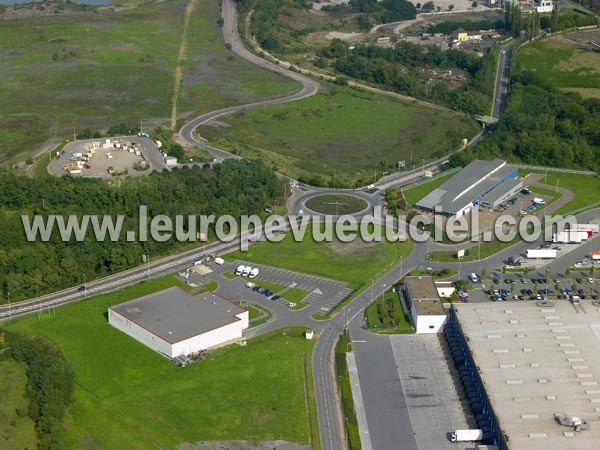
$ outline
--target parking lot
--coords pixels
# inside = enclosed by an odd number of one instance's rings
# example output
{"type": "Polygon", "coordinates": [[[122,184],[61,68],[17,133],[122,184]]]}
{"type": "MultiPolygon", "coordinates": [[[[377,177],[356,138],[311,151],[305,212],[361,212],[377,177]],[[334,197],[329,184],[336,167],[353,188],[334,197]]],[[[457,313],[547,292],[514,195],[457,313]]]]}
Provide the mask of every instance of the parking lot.
{"type": "Polygon", "coordinates": [[[260,281],[264,281],[281,285],[301,289],[310,293],[309,295],[302,301],[312,307],[310,311],[315,312],[327,313],[352,292],[344,283],[337,281],[280,269],[257,264],[248,263],[243,261],[236,261],[230,266],[233,271],[239,264],[248,265],[258,268],[260,272],[257,278],[248,281],[245,277],[240,277],[234,280],[240,284],[251,281],[260,287],[260,281]]]}
{"type": "Polygon", "coordinates": [[[575,272],[568,277],[550,274],[546,276],[538,273],[525,275],[516,273],[493,273],[491,277],[472,284],[472,288],[467,290],[471,302],[504,301],[553,300],[568,300],[573,294],[584,300],[600,300],[600,280],[592,278],[587,274],[575,272]]]}
{"type": "Polygon", "coordinates": [[[162,154],[151,139],[138,136],[125,136],[112,138],[81,140],[75,141],[68,144],[63,149],[48,166],[48,171],[57,176],[69,175],[99,178],[110,178],[117,175],[130,175],[134,176],[145,175],[154,170],[161,170],[167,167],[163,160],[162,154]]]}

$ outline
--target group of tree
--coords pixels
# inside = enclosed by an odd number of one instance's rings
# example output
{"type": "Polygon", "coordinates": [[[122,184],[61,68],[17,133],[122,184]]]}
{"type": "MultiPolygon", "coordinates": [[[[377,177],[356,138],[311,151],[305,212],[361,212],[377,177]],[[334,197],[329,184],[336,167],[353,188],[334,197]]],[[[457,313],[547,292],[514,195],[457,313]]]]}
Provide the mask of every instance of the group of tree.
{"type": "Polygon", "coordinates": [[[394,301],[399,302],[393,298],[386,298],[384,302],[379,302],[377,305],[377,309],[379,317],[384,327],[389,328],[393,328],[398,326],[403,316],[403,312],[401,307],[395,307],[394,301]]]}
{"type": "Polygon", "coordinates": [[[376,23],[388,23],[415,19],[417,11],[413,3],[406,0],[351,0],[349,4],[352,12],[366,15],[376,23]]]}
{"type": "Polygon", "coordinates": [[[350,48],[348,44],[336,38],[331,43],[318,52],[320,66],[329,65],[339,73],[377,85],[395,92],[449,106],[451,108],[469,113],[481,114],[487,112],[492,97],[496,66],[495,49],[482,57],[457,49],[443,50],[436,46],[426,47],[406,42],[398,42],[394,48],[387,48],[363,45],[357,45],[350,48]],[[447,70],[458,69],[464,71],[468,76],[468,81],[454,90],[443,78],[431,83],[429,69],[447,70]]]}
{"type": "MultiPolygon", "coordinates": [[[[506,109],[492,134],[478,145],[474,151],[475,156],[484,157],[498,157],[520,161],[530,164],[598,170],[600,162],[600,100],[592,98],[584,99],[578,93],[561,91],[551,85],[548,81],[531,71],[522,71],[514,74],[511,79],[511,84],[506,109]]],[[[451,158],[451,163],[457,162],[451,158]]]]}
{"type": "Polygon", "coordinates": [[[502,30],[506,27],[504,21],[500,20],[466,20],[457,22],[446,21],[429,25],[427,29],[427,33],[433,34],[440,33],[446,35],[451,35],[456,29],[461,28],[467,31],[492,30],[502,30]]]}
{"type": "MultiPolygon", "coordinates": [[[[260,162],[240,160],[227,160],[211,169],[189,169],[129,178],[111,182],[73,177],[53,177],[29,178],[6,171],[0,172],[0,227],[4,230],[0,237],[0,303],[6,303],[10,294],[11,301],[26,299],[82,283],[84,272],[88,281],[140,265],[145,253],[154,258],[171,253],[190,243],[170,239],[162,243],[153,240],[128,242],[123,231],[118,241],[112,243],[107,235],[104,241],[95,240],[91,226],[84,240],[78,243],[73,236],[69,242],[63,242],[56,228],[48,242],[28,242],[20,215],[32,216],[38,214],[45,218],[51,215],[97,215],[124,216],[123,230],[133,230],[139,235],[139,205],[147,205],[149,220],[162,213],[174,220],[175,215],[234,215],[261,213],[265,204],[277,204],[283,191],[281,184],[270,169],[260,162]]],[[[215,234],[212,226],[208,228],[209,238],[215,234]]]]}
{"type": "Polygon", "coordinates": [[[65,415],[73,400],[74,373],[71,367],[58,347],[52,342],[46,338],[12,332],[4,332],[4,342],[8,347],[8,351],[3,353],[3,357],[12,357],[18,362],[23,363],[26,368],[27,381],[25,395],[28,401],[28,415],[35,423],[38,450],[57,450],[65,447],[63,422],[65,415]]]}

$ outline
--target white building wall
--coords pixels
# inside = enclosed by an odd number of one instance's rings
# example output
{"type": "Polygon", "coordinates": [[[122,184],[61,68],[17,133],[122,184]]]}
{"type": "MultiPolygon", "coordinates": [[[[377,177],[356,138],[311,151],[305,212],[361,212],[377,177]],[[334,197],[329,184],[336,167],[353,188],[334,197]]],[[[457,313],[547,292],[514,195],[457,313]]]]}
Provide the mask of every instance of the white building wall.
{"type": "Polygon", "coordinates": [[[171,358],[211,348],[242,337],[242,330],[248,328],[249,324],[249,314],[247,310],[235,316],[240,320],[176,343],[172,344],[150,332],[112,310],[109,309],[109,323],[118,329],[152,349],[171,358]]]}
{"type": "Polygon", "coordinates": [[[174,357],[204,350],[217,346],[224,343],[242,338],[242,326],[244,321],[241,320],[221,327],[173,344],[172,347],[170,356],[174,357]]]}
{"type": "Polygon", "coordinates": [[[447,317],[446,315],[422,315],[417,318],[416,334],[440,333],[443,332],[447,317]]]}
{"type": "Polygon", "coordinates": [[[455,289],[453,286],[441,286],[437,285],[436,288],[440,297],[450,297],[453,293],[455,289]]]}
{"type": "Polygon", "coordinates": [[[116,328],[150,348],[160,353],[171,356],[171,345],[163,339],[148,331],[112,310],[108,309],[109,323],[116,328]]]}

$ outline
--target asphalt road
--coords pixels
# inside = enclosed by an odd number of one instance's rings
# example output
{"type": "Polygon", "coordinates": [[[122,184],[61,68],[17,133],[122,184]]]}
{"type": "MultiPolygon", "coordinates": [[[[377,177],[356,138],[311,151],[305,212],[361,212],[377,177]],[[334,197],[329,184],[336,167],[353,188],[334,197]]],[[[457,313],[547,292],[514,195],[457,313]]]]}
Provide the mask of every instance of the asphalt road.
{"type": "Polygon", "coordinates": [[[500,117],[504,111],[508,92],[510,72],[510,64],[512,56],[514,42],[510,42],[501,48],[501,51],[498,60],[498,65],[497,69],[494,93],[494,100],[492,116],[496,117],[500,117]]]}
{"type": "Polygon", "coordinates": [[[179,131],[179,136],[186,144],[198,146],[202,148],[218,159],[240,158],[228,152],[208,145],[194,135],[195,128],[219,117],[247,109],[289,102],[309,97],[316,94],[320,87],[319,83],[301,74],[293,72],[265,60],[253,54],[245,48],[240,38],[238,31],[237,13],[234,0],[222,0],[223,32],[225,43],[230,45],[233,53],[260,67],[279,73],[300,83],[302,87],[295,93],[287,96],[221,109],[204,114],[186,123],[179,131]]]}

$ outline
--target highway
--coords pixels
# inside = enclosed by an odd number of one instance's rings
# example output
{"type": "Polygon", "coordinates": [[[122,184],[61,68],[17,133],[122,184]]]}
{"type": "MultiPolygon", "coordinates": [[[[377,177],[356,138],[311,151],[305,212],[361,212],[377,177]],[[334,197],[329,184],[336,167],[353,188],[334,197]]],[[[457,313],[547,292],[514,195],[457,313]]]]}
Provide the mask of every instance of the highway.
{"type": "MultiPolygon", "coordinates": [[[[360,328],[361,311],[375,298],[381,295],[405,273],[422,265],[426,254],[436,245],[430,242],[416,244],[413,253],[406,259],[373,282],[373,287],[358,296],[328,322],[315,323],[307,320],[307,325],[320,330],[312,357],[313,373],[321,443],[323,450],[341,450],[345,448],[343,421],[340,411],[333,360],[333,350],[339,334],[349,325],[351,338],[364,338],[365,332],[360,328]]],[[[406,404],[401,393],[388,396],[390,387],[396,383],[397,372],[388,365],[394,362],[385,356],[387,351],[383,340],[371,336],[367,341],[375,343],[374,352],[368,346],[356,348],[358,369],[361,373],[390,374],[385,384],[368,383],[363,393],[373,448],[378,449],[398,448],[400,441],[403,449],[412,450],[416,448],[406,404]]],[[[152,262],[146,266],[136,268],[102,279],[87,283],[85,292],[80,292],[75,288],[51,294],[14,305],[0,307],[0,317],[14,317],[76,301],[82,301],[89,296],[113,291],[138,282],[147,277],[155,277],[183,269],[204,253],[221,254],[234,250],[239,246],[239,239],[229,243],[219,242],[152,262]]],[[[224,23],[223,28],[224,38],[234,53],[259,66],[282,74],[301,83],[301,89],[292,95],[222,109],[204,114],[185,124],[179,131],[179,138],[187,144],[201,147],[219,159],[238,157],[228,152],[208,145],[194,135],[194,130],[199,126],[219,117],[246,109],[293,101],[317,94],[320,85],[316,81],[268,62],[251,53],[244,48],[237,31],[237,15],[233,0],[223,0],[222,7],[224,23]]],[[[398,174],[382,179],[376,187],[382,189],[395,185],[407,184],[420,177],[423,167],[414,171],[398,174]]],[[[508,82],[503,76],[498,76],[495,87],[501,95],[508,82]]],[[[303,203],[302,198],[292,197],[290,212],[297,212],[303,203]]],[[[508,70],[510,52],[506,50],[506,55],[501,55],[498,66],[508,70]]],[[[504,101],[494,103],[494,115],[502,114],[504,101]]],[[[379,192],[371,195],[370,206],[377,204],[379,192]]],[[[435,168],[443,159],[427,164],[424,168],[435,168]]],[[[496,259],[491,259],[484,264],[496,265],[496,259]]],[[[327,192],[348,192],[344,190],[330,190],[327,192]]],[[[482,263],[472,263],[477,265],[480,270],[482,263]]],[[[369,195],[362,193],[361,198],[369,195]]]]}
{"type": "Polygon", "coordinates": [[[510,67],[514,43],[512,41],[502,47],[499,55],[494,92],[494,100],[492,110],[492,116],[499,118],[504,111],[509,87],[510,67]]]}

